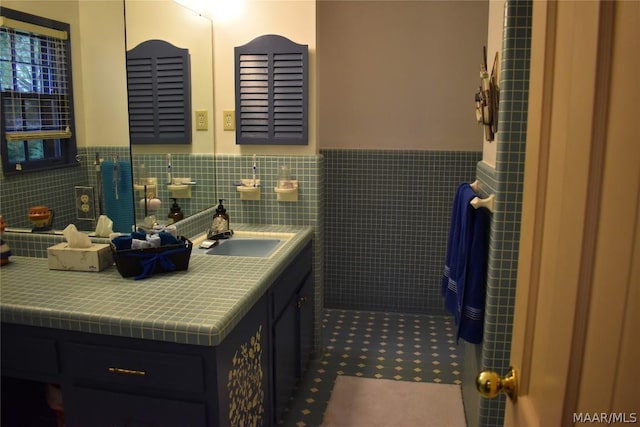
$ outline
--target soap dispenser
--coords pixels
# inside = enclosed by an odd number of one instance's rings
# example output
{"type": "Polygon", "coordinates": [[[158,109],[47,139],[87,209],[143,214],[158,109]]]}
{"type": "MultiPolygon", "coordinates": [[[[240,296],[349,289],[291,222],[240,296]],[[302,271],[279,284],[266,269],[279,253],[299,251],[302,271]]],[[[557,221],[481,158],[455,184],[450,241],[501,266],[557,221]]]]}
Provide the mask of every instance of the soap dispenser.
{"type": "Polygon", "coordinates": [[[168,218],[174,223],[178,222],[184,218],[184,214],[182,213],[181,208],[177,203],[177,199],[176,198],[172,198],[173,202],[173,204],[170,209],[170,211],[168,215],[168,218]]]}
{"type": "Polygon", "coordinates": [[[229,216],[226,211],[222,203],[224,199],[219,199],[219,202],[212,220],[211,230],[212,234],[222,233],[230,230],[229,221],[229,216]]]}

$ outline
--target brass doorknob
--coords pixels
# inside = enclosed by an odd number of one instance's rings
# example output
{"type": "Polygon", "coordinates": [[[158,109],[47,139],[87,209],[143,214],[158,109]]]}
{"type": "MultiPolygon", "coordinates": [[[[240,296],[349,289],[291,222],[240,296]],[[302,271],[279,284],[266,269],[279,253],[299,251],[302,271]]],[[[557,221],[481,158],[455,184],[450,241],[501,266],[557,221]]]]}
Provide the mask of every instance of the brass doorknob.
{"type": "Polygon", "coordinates": [[[507,375],[501,378],[497,372],[486,370],[481,371],[476,378],[476,388],[483,397],[490,398],[495,398],[503,390],[514,403],[517,401],[517,375],[516,370],[512,367],[510,367],[507,375]]]}

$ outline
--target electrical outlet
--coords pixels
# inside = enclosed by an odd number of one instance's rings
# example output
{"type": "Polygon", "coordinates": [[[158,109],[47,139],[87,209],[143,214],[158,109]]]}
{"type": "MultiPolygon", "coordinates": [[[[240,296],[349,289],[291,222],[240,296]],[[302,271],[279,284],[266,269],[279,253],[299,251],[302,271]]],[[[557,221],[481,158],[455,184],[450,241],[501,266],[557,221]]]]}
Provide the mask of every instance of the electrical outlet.
{"type": "Polygon", "coordinates": [[[96,215],[95,202],[94,189],[93,187],[77,186],[75,188],[76,203],[77,215],[77,219],[82,220],[96,220],[96,215]]]}
{"type": "Polygon", "coordinates": [[[223,113],[223,129],[226,131],[231,131],[235,130],[235,111],[233,110],[224,110],[223,113]]]}
{"type": "Polygon", "coordinates": [[[207,110],[197,110],[195,111],[196,121],[196,130],[208,130],[208,114],[207,110]]]}

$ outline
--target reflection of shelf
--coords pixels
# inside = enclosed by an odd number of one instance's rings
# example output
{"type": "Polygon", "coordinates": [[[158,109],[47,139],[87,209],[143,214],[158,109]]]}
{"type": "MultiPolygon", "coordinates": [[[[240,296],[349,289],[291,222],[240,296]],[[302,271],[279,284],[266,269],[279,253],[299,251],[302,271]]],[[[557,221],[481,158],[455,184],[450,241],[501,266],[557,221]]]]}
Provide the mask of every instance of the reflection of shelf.
{"type": "Polygon", "coordinates": [[[158,193],[157,188],[157,178],[146,178],[133,185],[134,190],[138,193],[139,196],[144,197],[145,193],[145,185],[146,187],[146,193],[148,198],[152,198],[156,197],[158,193]]]}
{"type": "Polygon", "coordinates": [[[237,190],[240,194],[240,200],[260,200],[260,180],[258,179],[255,180],[251,179],[241,179],[241,184],[236,187],[237,190]]]}
{"type": "Polygon", "coordinates": [[[191,198],[191,187],[196,183],[191,181],[191,178],[174,178],[173,183],[167,185],[167,189],[172,193],[172,198],[180,199],[191,198]]]}
{"type": "Polygon", "coordinates": [[[277,195],[277,200],[283,202],[293,202],[298,201],[298,180],[289,180],[285,182],[286,186],[282,187],[275,187],[274,190],[277,195]]]}

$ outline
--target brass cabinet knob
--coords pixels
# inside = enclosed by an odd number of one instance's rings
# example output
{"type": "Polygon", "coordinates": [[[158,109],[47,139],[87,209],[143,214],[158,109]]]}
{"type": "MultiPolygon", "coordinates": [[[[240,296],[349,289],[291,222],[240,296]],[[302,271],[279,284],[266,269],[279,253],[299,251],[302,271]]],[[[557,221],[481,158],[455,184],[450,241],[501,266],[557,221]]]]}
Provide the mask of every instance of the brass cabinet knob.
{"type": "Polygon", "coordinates": [[[507,375],[501,378],[497,372],[486,370],[481,371],[476,378],[476,388],[483,397],[490,398],[495,398],[503,390],[511,400],[515,403],[517,399],[517,375],[516,370],[511,366],[507,374],[507,375]]]}

